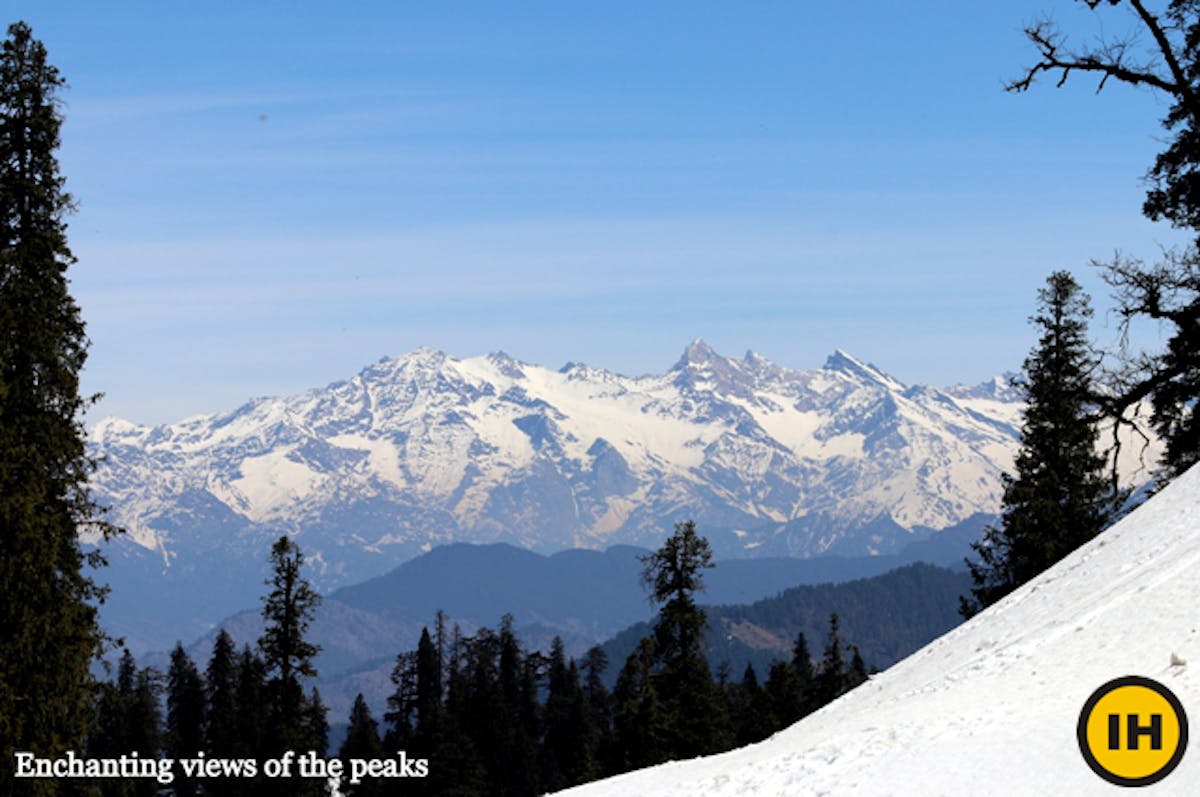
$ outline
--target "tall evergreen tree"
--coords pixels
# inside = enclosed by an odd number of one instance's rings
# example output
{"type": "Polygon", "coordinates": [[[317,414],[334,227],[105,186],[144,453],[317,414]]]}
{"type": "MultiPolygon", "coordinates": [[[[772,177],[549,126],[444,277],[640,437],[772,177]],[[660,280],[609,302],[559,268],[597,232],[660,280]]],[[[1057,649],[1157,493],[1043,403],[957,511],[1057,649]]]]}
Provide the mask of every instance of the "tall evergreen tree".
{"type": "Polygon", "coordinates": [[[816,691],[815,673],[807,640],[803,632],[797,632],[797,637],[793,647],[792,667],[795,673],[804,697],[804,705],[802,711],[802,716],[814,710],[814,703],[818,698],[816,691]]]}
{"type": "Polygon", "coordinates": [[[853,653],[847,676],[847,688],[852,689],[864,683],[868,680],[869,674],[860,650],[857,645],[851,645],[850,647],[853,653]]]}
{"type": "Polygon", "coordinates": [[[237,701],[238,676],[236,655],[233,640],[226,630],[222,628],[217,636],[205,675],[206,697],[206,752],[214,758],[233,758],[238,728],[237,701]]]}
{"type": "Polygon", "coordinates": [[[775,718],[776,713],[769,696],[759,684],[757,674],[752,665],[747,664],[741,682],[730,686],[730,713],[733,724],[736,743],[742,746],[760,741],[768,736],[778,727],[775,718]]]}
{"type": "Polygon", "coordinates": [[[616,740],[616,771],[621,772],[661,763],[669,758],[667,718],[657,691],[654,678],[655,656],[653,640],[649,637],[643,637],[634,652],[630,654],[618,676],[613,695],[615,704],[614,729],[616,740]]]}
{"type": "Polygon", "coordinates": [[[763,690],[770,706],[774,730],[787,727],[799,720],[804,714],[807,698],[794,667],[788,662],[777,660],[772,664],[763,690]]]}
{"type": "Polygon", "coordinates": [[[273,574],[266,584],[273,588],[265,598],[262,613],[266,627],[258,642],[269,679],[269,742],[277,754],[289,749],[306,749],[310,741],[304,714],[305,699],[301,679],[317,675],[312,663],[320,648],[304,638],[321,596],[312,589],[302,572],[304,557],[298,546],[284,534],[272,546],[270,557],[273,574]]]}
{"type": "MultiPolygon", "coordinates": [[[[355,759],[369,760],[383,758],[383,748],[379,735],[377,724],[362,694],[358,693],[349,717],[349,725],[346,736],[338,752],[338,756],[345,762],[344,766],[346,773],[351,771],[350,760],[355,759]]],[[[354,797],[373,797],[383,793],[383,786],[378,779],[368,778],[357,786],[348,786],[346,792],[354,797]]]]}
{"type": "Polygon", "coordinates": [[[837,698],[846,689],[846,665],[840,633],[840,620],[838,614],[835,612],[830,615],[828,637],[819,671],[816,676],[817,709],[837,698]]]}
{"type": "MultiPolygon", "coordinates": [[[[86,453],[82,413],[92,401],[79,395],[79,375],[85,361],[88,342],[79,310],[68,290],[67,269],[75,261],[67,244],[65,216],[73,209],[55,154],[60,142],[59,92],[66,83],[27,24],[11,24],[0,52],[0,596],[0,744],[0,794],[11,794],[16,787],[11,773],[16,749],[54,758],[84,743],[95,685],[89,669],[104,643],[95,610],[104,593],[84,572],[85,561],[98,566],[102,558],[82,552],[76,534],[88,525],[108,535],[113,531],[88,493],[88,479],[94,465],[86,453]]],[[[50,794],[53,783],[24,781],[21,789],[50,794]]]]}
{"type": "Polygon", "coordinates": [[[668,722],[668,752],[671,757],[688,758],[716,751],[727,741],[728,729],[724,697],[714,683],[702,646],[707,621],[705,612],[695,601],[695,593],[704,589],[702,570],[713,567],[711,549],[706,539],[697,533],[693,521],[676,524],[674,533],[658,551],[643,558],[643,581],[649,587],[651,600],[661,606],[654,624],[654,651],[662,666],[656,677],[658,694],[661,698],[668,722]]]}
{"type": "Polygon", "coordinates": [[[523,683],[525,675],[524,661],[526,657],[514,628],[515,618],[509,613],[502,617],[499,633],[498,699],[501,705],[500,712],[505,719],[502,760],[498,772],[493,773],[493,788],[498,795],[530,795],[539,793],[539,774],[536,738],[536,726],[529,721],[524,704],[523,683]]]}
{"type": "MultiPolygon", "coordinates": [[[[236,733],[233,752],[235,758],[261,760],[271,754],[267,741],[268,725],[267,716],[269,703],[267,695],[266,666],[261,657],[248,646],[244,646],[238,660],[236,694],[236,733]]],[[[255,780],[234,779],[224,786],[223,793],[239,795],[254,795],[263,779],[261,777],[255,780]]]]}
{"type": "Polygon", "coordinates": [[[589,780],[596,775],[595,741],[584,692],[579,680],[578,670],[574,662],[567,662],[561,637],[554,637],[549,659],[547,695],[545,709],[545,734],[543,747],[542,786],[548,790],[557,790],[589,780]]]}
{"type": "MultiPolygon", "coordinates": [[[[168,757],[176,760],[195,757],[205,749],[205,691],[203,681],[195,665],[179,642],[171,653],[169,670],[167,676],[167,716],[165,742],[165,750],[168,757]]],[[[194,795],[197,791],[196,781],[181,772],[176,781],[175,790],[178,795],[194,795]]]]}
{"type": "MultiPolygon", "coordinates": [[[[132,696],[128,704],[125,725],[129,732],[128,747],[123,753],[137,752],[141,758],[155,758],[161,754],[164,739],[162,715],[160,706],[163,689],[161,673],[148,667],[138,671],[132,696]]],[[[132,781],[132,793],[140,797],[152,797],[158,793],[158,783],[153,779],[140,778],[132,781]]]]}
{"type": "Polygon", "coordinates": [[[439,727],[439,719],[442,712],[443,683],[441,653],[435,645],[427,629],[423,628],[416,654],[416,727],[419,734],[426,740],[431,740],[437,735],[439,727]]]}
{"type": "Polygon", "coordinates": [[[304,703],[304,714],[303,718],[305,734],[305,739],[302,749],[315,752],[322,757],[327,756],[329,745],[329,736],[328,709],[325,705],[318,689],[314,685],[304,703]]]}
{"type": "Polygon", "coordinates": [[[968,617],[1010,593],[1098,534],[1109,517],[1115,499],[1104,475],[1105,458],[1096,451],[1097,435],[1090,400],[1094,393],[1091,377],[1095,362],[1087,346],[1087,319],[1091,314],[1088,297],[1068,272],[1058,270],[1047,279],[1047,286],[1039,291],[1039,309],[1030,321],[1042,330],[1038,343],[1024,363],[1026,403],[1020,448],[1015,461],[1015,475],[1005,475],[1001,522],[987,529],[982,540],[972,546],[980,561],[968,561],[973,581],[972,598],[963,597],[961,611],[968,617]]]}
{"type": "Polygon", "coordinates": [[[418,676],[417,653],[409,651],[398,655],[390,677],[394,687],[392,694],[388,696],[387,707],[384,717],[387,729],[384,735],[384,744],[389,749],[403,749],[426,755],[431,746],[422,739],[415,742],[414,717],[417,711],[417,682],[418,676]]]}
{"type": "Polygon", "coordinates": [[[608,657],[603,648],[597,645],[587,650],[582,665],[583,685],[588,707],[591,725],[596,735],[596,764],[601,775],[611,773],[614,766],[614,753],[612,721],[612,697],[604,682],[603,676],[608,667],[608,657]]]}

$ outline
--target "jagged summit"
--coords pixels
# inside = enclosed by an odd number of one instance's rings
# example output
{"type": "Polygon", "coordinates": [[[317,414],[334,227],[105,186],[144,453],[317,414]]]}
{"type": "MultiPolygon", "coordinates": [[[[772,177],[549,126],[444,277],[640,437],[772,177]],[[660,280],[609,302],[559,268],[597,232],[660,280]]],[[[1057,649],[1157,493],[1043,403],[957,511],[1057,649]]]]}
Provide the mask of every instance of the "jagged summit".
{"type": "Polygon", "coordinates": [[[522,369],[524,364],[502,351],[496,351],[487,355],[487,360],[491,363],[504,375],[513,379],[520,379],[524,377],[524,373],[522,369]]]}
{"type": "Polygon", "coordinates": [[[841,349],[837,349],[827,358],[823,366],[823,370],[836,371],[872,381],[878,382],[901,390],[905,389],[905,385],[873,364],[865,363],[841,349]]]}
{"type": "Polygon", "coordinates": [[[714,349],[702,339],[698,337],[691,341],[685,349],[677,362],[671,367],[672,371],[684,370],[689,367],[705,367],[724,360],[714,349]]]}

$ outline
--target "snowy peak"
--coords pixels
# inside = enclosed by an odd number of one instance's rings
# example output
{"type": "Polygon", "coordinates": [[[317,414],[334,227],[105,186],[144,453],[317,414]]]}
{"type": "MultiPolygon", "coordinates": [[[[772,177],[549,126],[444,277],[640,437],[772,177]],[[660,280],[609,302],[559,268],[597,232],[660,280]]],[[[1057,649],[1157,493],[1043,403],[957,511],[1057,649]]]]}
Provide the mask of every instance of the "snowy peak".
{"type": "Polygon", "coordinates": [[[685,349],[677,362],[672,366],[671,371],[678,371],[689,368],[703,368],[711,366],[718,362],[724,362],[723,358],[704,341],[700,338],[695,338],[685,349]]]}
{"type": "Polygon", "coordinates": [[[957,385],[947,388],[945,392],[957,398],[994,400],[1005,402],[1022,401],[1022,389],[1020,385],[1020,376],[1012,372],[1007,372],[973,386],[957,385]]]}
{"type": "Polygon", "coordinates": [[[883,371],[873,364],[865,363],[844,351],[837,348],[826,360],[823,369],[840,373],[869,382],[876,383],[887,388],[903,391],[906,386],[898,380],[883,371]]]}

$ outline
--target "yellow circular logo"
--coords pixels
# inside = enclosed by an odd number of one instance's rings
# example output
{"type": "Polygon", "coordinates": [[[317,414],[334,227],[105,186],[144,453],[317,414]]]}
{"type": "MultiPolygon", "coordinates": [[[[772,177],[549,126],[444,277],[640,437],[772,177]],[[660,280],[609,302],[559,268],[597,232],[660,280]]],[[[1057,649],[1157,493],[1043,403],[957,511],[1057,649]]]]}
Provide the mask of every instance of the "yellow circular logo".
{"type": "Polygon", "coordinates": [[[1127,676],[1105,683],[1089,697],[1080,714],[1077,727],[1078,742],[1084,759],[1095,773],[1109,782],[1123,786],[1145,786],[1162,780],[1178,766],[1187,747],[1188,735],[1187,717],[1179,700],[1167,687],[1153,680],[1138,676],[1127,676]]]}

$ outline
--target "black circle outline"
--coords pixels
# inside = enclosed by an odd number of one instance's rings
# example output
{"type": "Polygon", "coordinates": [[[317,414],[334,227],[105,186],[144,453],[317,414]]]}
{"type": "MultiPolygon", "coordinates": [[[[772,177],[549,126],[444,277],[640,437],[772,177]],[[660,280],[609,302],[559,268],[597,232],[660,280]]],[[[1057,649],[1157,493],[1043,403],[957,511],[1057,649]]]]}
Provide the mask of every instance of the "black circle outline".
{"type": "Polygon", "coordinates": [[[1165,778],[1179,765],[1187,748],[1188,738],[1188,722],[1186,712],[1176,695],[1163,684],[1143,676],[1124,676],[1107,682],[1093,692],[1084,705],[1077,724],[1077,737],[1081,753],[1085,761],[1098,776],[1109,782],[1119,786],[1136,787],[1151,785],[1165,778]],[[1091,713],[1100,700],[1111,692],[1127,686],[1140,686],[1155,692],[1165,700],[1176,711],[1179,727],[1179,737],[1175,752],[1165,765],[1150,775],[1139,778],[1129,778],[1117,775],[1104,768],[1093,755],[1087,742],[1087,726],[1091,713]]]}

